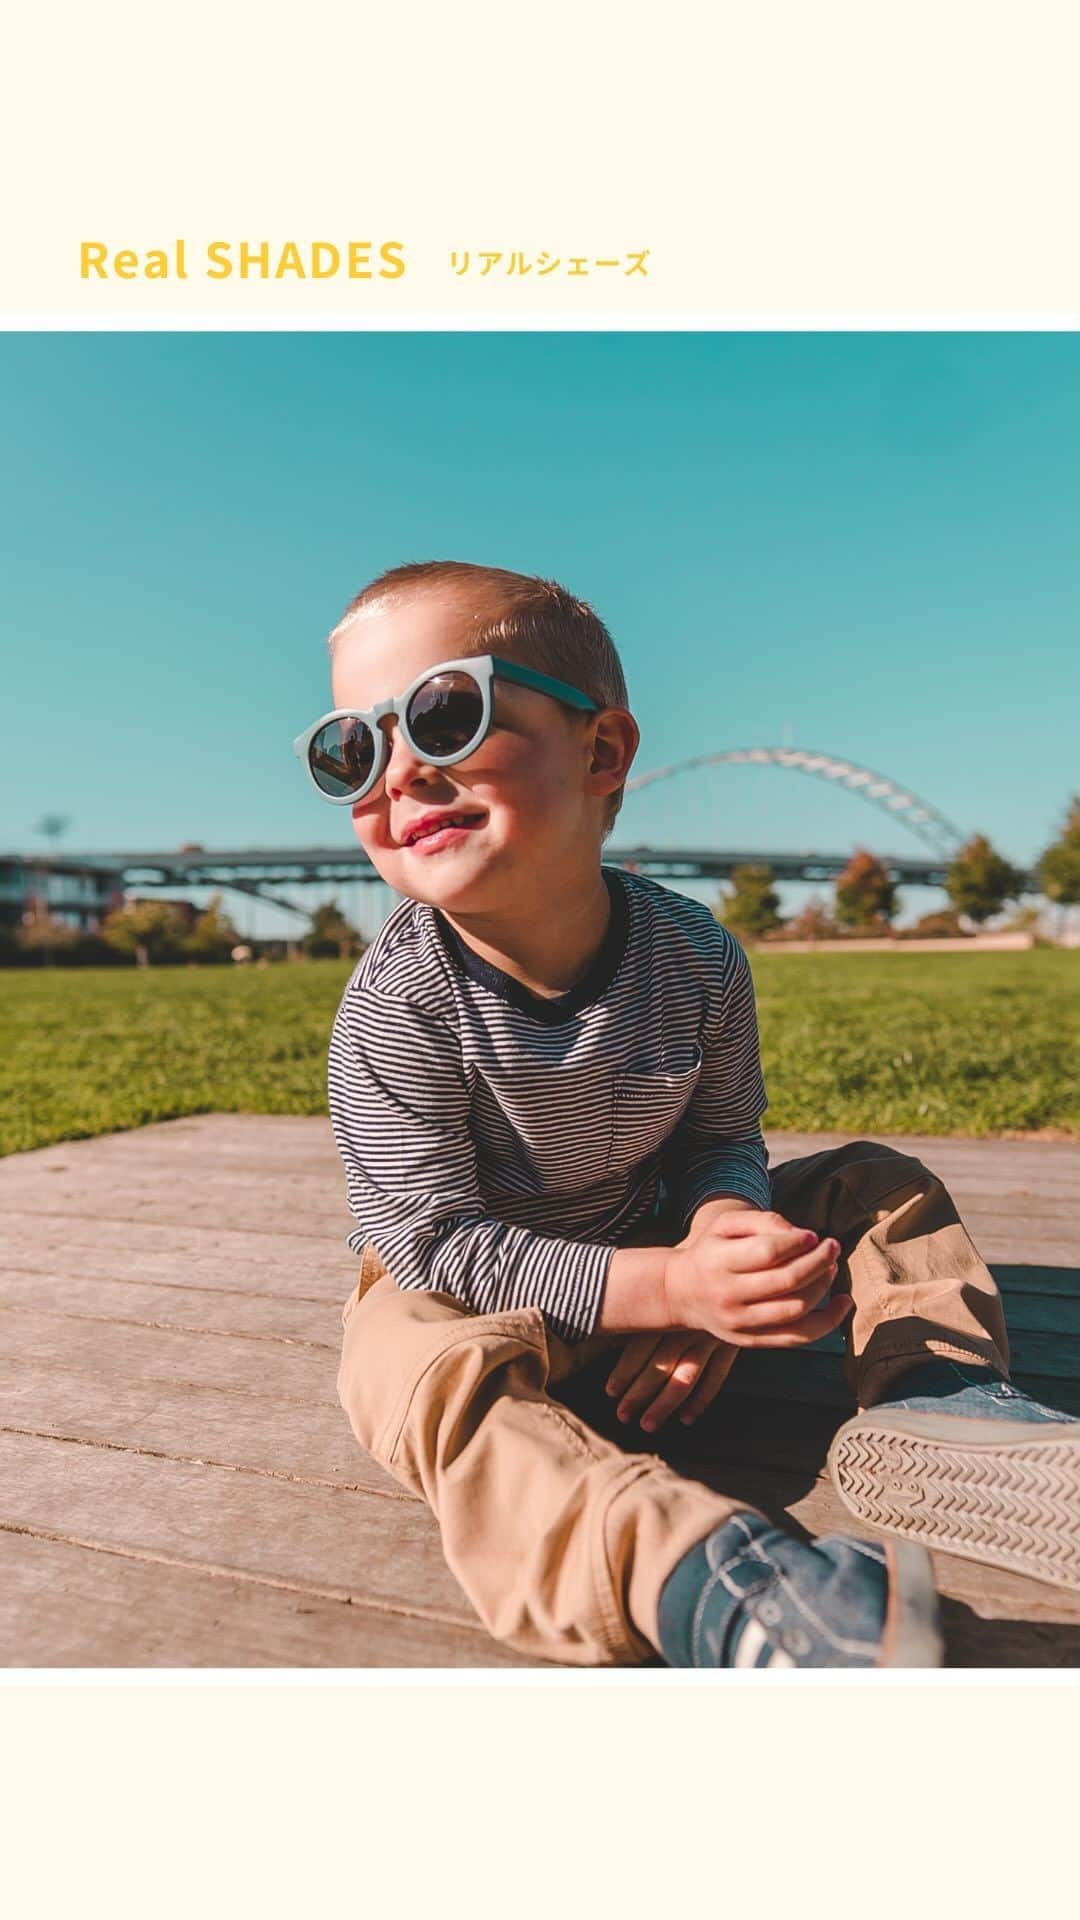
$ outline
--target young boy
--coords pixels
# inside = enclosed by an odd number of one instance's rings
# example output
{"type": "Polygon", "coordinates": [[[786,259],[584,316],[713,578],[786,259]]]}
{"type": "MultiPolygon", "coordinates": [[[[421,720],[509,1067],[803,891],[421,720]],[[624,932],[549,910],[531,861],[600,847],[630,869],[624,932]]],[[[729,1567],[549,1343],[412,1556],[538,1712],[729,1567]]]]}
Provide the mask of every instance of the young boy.
{"type": "Polygon", "coordinates": [[[334,710],[295,743],[323,797],[350,808],[357,839],[384,880],[406,897],[359,963],[341,1000],[329,1048],[330,1109],[361,1255],[359,1285],[346,1305],[339,1392],[359,1441],[436,1512],[448,1564],[492,1633],[534,1657],[581,1664],[664,1661],[693,1667],[939,1665],[943,1650],[926,1542],[1069,1582],[1080,1579],[1080,1426],[1007,1385],[1008,1349],[999,1296],[939,1181],[916,1161],[868,1141],[769,1170],[759,1122],[765,1107],[750,973],[740,947],[704,906],[600,860],[639,739],[616,651],[596,613],[552,582],[451,561],[392,569],[360,592],[331,637],[334,710]],[[651,1435],[674,1413],[692,1420],[720,1389],[739,1347],[798,1348],[848,1320],[849,1376],[863,1411],[836,1436],[829,1463],[848,1508],[898,1536],[885,1544],[836,1536],[806,1546],[753,1510],[677,1473],[652,1453],[615,1447],[562,1405],[556,1391],[583,1362],[606,1350],[621,1417],[651,1435]]]}

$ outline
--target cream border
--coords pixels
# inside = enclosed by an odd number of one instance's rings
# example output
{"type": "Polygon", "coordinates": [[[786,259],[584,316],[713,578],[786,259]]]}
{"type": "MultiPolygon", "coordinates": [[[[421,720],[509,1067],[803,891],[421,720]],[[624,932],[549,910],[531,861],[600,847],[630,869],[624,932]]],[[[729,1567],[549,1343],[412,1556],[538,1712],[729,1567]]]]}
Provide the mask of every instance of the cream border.
{"type": "Polygon", "coordinates": [[[412,1916],[449,1913],[533,1916],[727,1911],[734,1900],[756,1913],[834,1914],[864,1908],[879,1920],[908,1920],[978,1905],[994,1912],[1026,1912],[1033,1902],[1071,1914],[1080,1891],[1075,1819],[1080,1790],[1077,1690],[1038,1686],[937,1688],[916,1680],[873,1696],[865,1687],[745,1688],[696,1675],[692,1686],[645,1691],[622,1680],[535,1697],[511,1677],[488,1689],[426,1681],[413,1687],[140,1686],[9,1690],[5,1700],[5,1886],[13,1915],[52,1916],[279,1916],[339,1911],[412,1916]]]}

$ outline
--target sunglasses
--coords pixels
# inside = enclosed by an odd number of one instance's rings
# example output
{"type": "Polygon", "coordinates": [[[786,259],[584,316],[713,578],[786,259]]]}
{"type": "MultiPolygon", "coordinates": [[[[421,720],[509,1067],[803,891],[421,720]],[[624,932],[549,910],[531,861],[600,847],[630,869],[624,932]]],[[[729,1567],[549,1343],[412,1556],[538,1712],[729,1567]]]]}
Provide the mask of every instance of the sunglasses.
{"type": "Polygon", "coordinates": [[[491,654],[444,662],[423,672],[400,696],[382,701],[369,710],[339,709],[323,716],[297,737],[293,744],[320,796],[333,804],[353,803],[369,792],[383,773],[390,747],[387,731],[379,722],[393,713],[406,744],[416,757],[435,766],[450,766],[466,758],[483,742],[493,722],[492,682],[498,678],[533,689],[579,711],[601,711],[599,704],[576,688],[543,673],[491,654]]]}

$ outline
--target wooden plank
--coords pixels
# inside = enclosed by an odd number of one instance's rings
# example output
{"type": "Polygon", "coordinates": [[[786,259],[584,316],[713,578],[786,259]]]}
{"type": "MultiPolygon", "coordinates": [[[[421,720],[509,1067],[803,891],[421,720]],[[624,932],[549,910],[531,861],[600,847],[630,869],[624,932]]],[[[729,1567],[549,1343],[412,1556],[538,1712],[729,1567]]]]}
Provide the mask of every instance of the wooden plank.
{"type": "Polygon", "coordinates": [[[258,1296],[333,1308],[341,1307],[359,1276],[357,1260],[352,1255],[328,1284],[326,1268],[308,1278],[296,1275],[289,1267],[279,1270],[254,1263],[195,1257],[178,1251],[165,1253],[123,1249],[112,1252],[46,1243],[14,1248],[9,1235],[6,1249],[0,1240],[0,1271],[35,1278],[40,1297],[59,1293],[75,1279],[226,1295],[258,1296]]]}
{"type": "Polygon", "coordinates": [[[110,1261],[121,1268],[138,1263],[139,1270],[160,1271],[167,1277],[182,1278],[186,1274],[211,1284],[241,1284],[247,1279],[265,1292],[288,1291],[299,1297],[344,1299],[357,1277],[357,1259],[345,1246],[345,1234],[334,1248],[296,1235],[235,1230],[225,1225],[164,1225],[150,1221],[93,1217],[61,1211],[54,1216],[40,1216],[11,1207],[0,1210],[0,1258],[13,1265],[24,1265],[28,1254],[35,1254],[47,1270],[61,1274],[75,1270],[94,1271],[94,1261],[110,1261]]]}
{"type": "Polygon", "coordinates": [[[535,1664],[490,1638],[480,1624],[462,1626],[249,1580],[77,1546],[64,1541],[0,1532],[0,1664],[7,1667],[226,1668],[516,1668],[535,1664]]]}
{"type": "Polygon", "coordinates": [[[341,1343],[341,1311],[338,1303],[312,1303],[283,1296],[234,1290],[194,1289],[177,1285],[143,1284],[136,1275],[126,1279],[86,1278],[82,1271],[59,1279],[0,1266],[0,1312],[46,1312],[76,1319],[105,1320],[301,1344],[336,1353],[341,1343]]]}
{"type": "MultiPolygon", "coordinates": [[[[106,1185],[125,1181],[138,1191],[147,1191],[164,1179],[175,1179],[179,1168],[188,1185],[201,1185],[225,1178],[240,1192],[277,1184],[286,1176],[301,1193],[318,1202],[325,1196],[328,1178],[344,1177],[327,1120],[314,1120],[323,1138],[317,1157],[272,1147],[273,1133],[267,1131],[265,1152],[256,1147],[241,1155],[223,1151],[221,1142],[210,1141],[200,1153],[185,1152],[153,1128],[7,1156],[0,1167],[0,1192],[6,1185],[51,1188],[68,1194],[91,1182],[106,1185]]],[[[272,1128],[273,1116],[266,1117],[272,1128]]]]}
{"type": "Polygon", "coordinates": [[[1067,1211],[1070,1205],[1075,1209],[1079,1158],[1079,1152],[1073,1166],[1056,1173],[1034,1166],[1012,1173],[1007,1169],[995,1170],[992,1165],[969,1165],[946,1169],[939,1161],[930,1169],[944,1180],[964,1214],[999,1212],[1034,1201],[1067,1211]]]}
{"type": "Polygon", "coordinates": [[[324,1115],[271,1114],[238,1112],[190,1114],[85,1139],[63,1141],[32,1150],[35,1157],[44,1160],[51,1156],[62,1160],[69,1153],[124,1151],[153,1153],[161,1141],[180,1154],[189,1149],[197,1154],[210,1146],[223,1154],[233,1151],[259,1153],[269,1141],[286,1153],[314,1149],[314,1142],[335,1152],[324,1115]]]}
{"type": "Polygon", "coordinates": [[[291,1212],[315,1224],[315,1231],[333,1231],[339,1219],[348,1220],[343,1174],[339,1183],[322,1173],[306,1174],[284,1169],[279,1173],[238,1173],[217,1163],[213,1170],[196,1169],[189,1178],[163,1155],[156,1165],[77,1165],[51,1176],[23,1168],[15,1191],[19,1206],[28,1210],[91,1203],[86,1210],[97,1213],[102,1200],[108,1200],[118,1215],[131,1217],[157,1208],[167,1220],[191,1203],[201,1216],[212,1206],[225,1202],[228,1216],[235,1214],[238,1224],[261,1226],[267,1216],[285,1221],[291,1212]]]}
{"type": "Polygon", "coordinates": [[[992,1231],[974,1231],[972,1237],[983,1259],[992,1265],[999,1263],[1021,1266],[1034,1262],[1049,1267],[1070,1270],[1076,1267],[1078,1231],[1075,1227],[1046,1222],[1037,1230],[1027,1228],[1019,1217],[1009,1222],[991,1223],[992,1231]]]}
{"type": "Polygon", "coordinates": [[[327,1119],[319,1116],[289,1118],[281,1115],[205,1116],[186,1122],[164,1122],[92,1139],[62,1142],[16,1156],[27,1171],[69,1171],[75,1166],[156,1165],[166,1158],[170,1165],[192,1172],[228,1168],[263,1177],[296,1171],[307,1175],[340,1176],[341,1163],[327,1119]]]}
{"type": "Polygon", "coordinates": [[[777,1162],[847,1145],[856,1137],[868,1137],[930,1163],[932,1155],[948,1168],[1009,1169],[1023,1175],[1030,1168],[1056,1175],[1074,1169],[1080,1156],[1080,1140],[1053,1141],[1040,1138],[1012,1139],[993,1137],[877,1133],[863,1136],[834,1132],[809,1133],[766,1129],[765,1136],[772,1158],[777,1162]]]}
{"type": "Polygon", "coordinates": [[[291,1400],[273,1391],[247,1395],[182,1380],[153,1381],[121,1373],[97,1375],[55,1358],[47,1364],[25,1364],[6,1355],[0,1358],[0,1423],[3,1429],[53,1436],[82,1443],[195,1463],[241,1468],[273,1477],[377,1492],[407,1500],[413,1497],[381,1469],[355,1439],[337,1400],[291,1400]]]}
{"type": "Polygon", "coordinates": [[[65,1219],[71,1207],[85,1218],[143,1220],[181,1229],[192,1225],[214,1227],[224,1218],[244,1232],[324,1242],[339,1249],[354,1225],[342,1202],[300,1205],[300,1196],[292,1196],[287,1179],[275,1185],[255,1183],[245,1192],[233,1190],[228,1176],[199,1181],[191,1190],[173,1179],[150,1182],[144,1190],[128,1179],[92,1180],[88,1177],[67,1189],[60,1178],[48,1184],[24,1180],[16,1190],[20,1211],[55,1220],[65,1219]]]}
{"type": "Polygon", "coordinates": [[[335,1404],[336,1363],[328,1351],[284,1342],[248,1340],[227,1334],[210,1334],[100,1321],[78,1321],[46,1312],[2,1312],[3,1348],[6,1358],[71,1366],[106,1379],[175,1382],[192,1381],[233,1394],[270,1395],[302,1405],[335,1404]]]}
{"type": "Polygon", "coordinates": [[[443,1561],[437,1527],[425,1504],[347,1488],[329,1488],[217,1467],[154,1458],[19,1434],[0,1434],[0,1528],[67,1539],[77,1544],[171,1564],[258,1579],[277,1586],[378,1605],[452,1624],[470,1624],[476,1617],[443,1561]]]}
{"type": "MultiPolygon", "coordinates": [[[[1075,1249],[1077,1227],[1075,1198],[1052,1200],[1039,1193],[1019,1197],[1011,1206],[998,1198],[975,1207],[963,1203],[958,1209],[976,1244],[984,1255],[987,1247],[993,1247],[995,1257],[1003,1257],[999,1250],[1001,1241],[1011,1241],[1020,1234],[1027,1258],[1043,1258],[1046,1264],[1053,1263],[1040,1252],[1044,1246],[1070,1240],[1075,1249]]],[[[958,1190],[962,1202],[965,1198],[962,1190],[958,1190]]]]}

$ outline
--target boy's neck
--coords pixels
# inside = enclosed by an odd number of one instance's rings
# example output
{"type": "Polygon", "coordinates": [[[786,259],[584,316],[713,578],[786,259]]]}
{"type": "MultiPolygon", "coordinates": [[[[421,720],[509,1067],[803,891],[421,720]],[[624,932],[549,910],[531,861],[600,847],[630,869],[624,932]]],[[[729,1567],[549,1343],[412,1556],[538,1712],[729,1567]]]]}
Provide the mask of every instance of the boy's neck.
{"type": "Polygon", "coordinates": [[[557,998],[567,993],[585,976],[602,945],[610,922],[611,900],[599,866],[575,885],[561,888],[556,908],[549,898],[533,901],[515,916],[453,914],[439,910],[463,941],[479,958],[510,976],[539,997],[557,998]]]}

